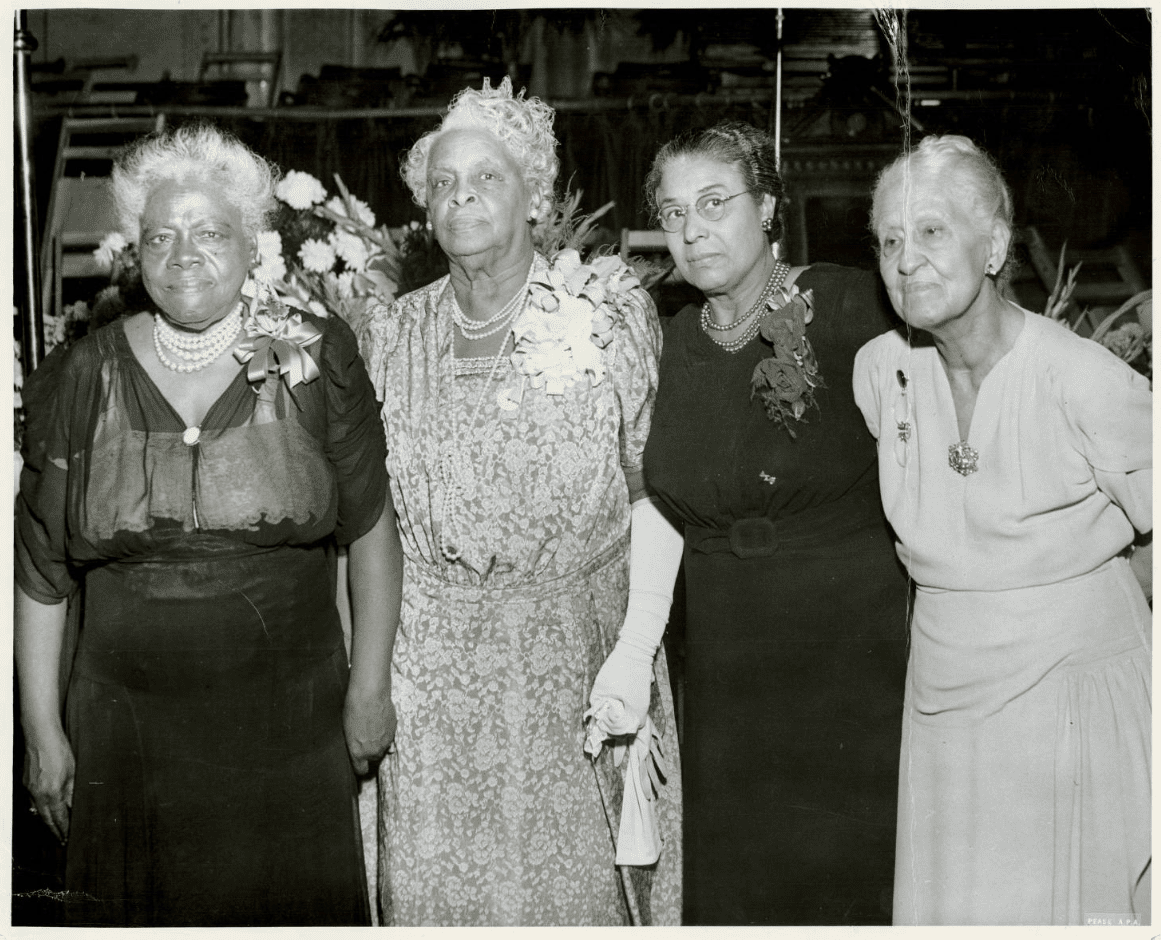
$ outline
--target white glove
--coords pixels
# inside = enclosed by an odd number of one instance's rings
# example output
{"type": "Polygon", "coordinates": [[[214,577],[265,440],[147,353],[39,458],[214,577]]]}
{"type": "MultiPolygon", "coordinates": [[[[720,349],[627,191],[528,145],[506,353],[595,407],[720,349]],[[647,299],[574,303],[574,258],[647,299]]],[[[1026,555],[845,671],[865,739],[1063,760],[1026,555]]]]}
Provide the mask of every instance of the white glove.
{"type": "Polygon", "coordinates": [[[614,766],[622,768],[624,787],[615,861],[617,865],[651,865],[658,860],[662,846],[657,819],[656,800],[667,780],[668,772],[661,749],[660,734],[647,715],[643,726],[633,736],[615,736],[607,730],[620,721],[620,701],[607,700],[592,716],[584,749],[595,761],[607,741],[612,745],[614,766]]]}
{"type": "Polygon", "coordinates": [[[635,501],[632,508],[629,599],[625,620],[614,648],[597,674],[590,696],[590,716],[607,700],[616,700],[623,704],[623,711],[616,712],[617,720],[606,729],[612,734],[633,734],[644,725],[649,706],[653,661],[667,622],[674,584],[683,548],[683,536],[665,518],[649,498],[635,501]]]}

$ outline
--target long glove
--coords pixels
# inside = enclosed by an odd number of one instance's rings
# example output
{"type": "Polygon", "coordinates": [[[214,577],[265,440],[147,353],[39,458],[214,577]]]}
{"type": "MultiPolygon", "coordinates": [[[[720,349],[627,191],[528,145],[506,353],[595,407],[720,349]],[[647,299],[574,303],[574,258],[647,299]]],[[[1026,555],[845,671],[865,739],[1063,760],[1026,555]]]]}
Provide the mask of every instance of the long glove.
{"type": "Polygon", "coordinates": [[[657,817],[656,800],[668,774],[661,750],[660,735],[647,715],[644,724],[630,739],[608,735],[607,727],[620,709],[620,703],[607,699],[590,722],[585,748],[595,761],[606,741],[612,742],[614,766],[621,767],[624,781],[621,816],[616,845],[615,865],[650,866],[658,860],[662,845],[657,817]]]}
{"type": "Polygon", "coordinates": [[[683,550],[683,536],[660,512],[651,498],[635,501],[632,508],[630,563],[630,587],[626,617],[614,648],[597,674],[590,696],[590,716],[607,700],[618,700],[624,709],[615,713],[618,719],[607,728],[609,733],[618,735],[633,734],[644,725],[649,705],[653,661],[668,619],[674,585],[683,550]]]}

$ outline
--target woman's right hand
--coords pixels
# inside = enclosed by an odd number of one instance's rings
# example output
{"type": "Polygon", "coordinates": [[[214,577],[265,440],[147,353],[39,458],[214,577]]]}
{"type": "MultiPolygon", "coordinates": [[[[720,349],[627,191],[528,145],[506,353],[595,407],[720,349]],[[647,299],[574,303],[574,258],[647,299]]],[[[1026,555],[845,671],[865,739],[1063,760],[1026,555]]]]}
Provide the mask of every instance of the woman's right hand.
{"type": "Polygon", "coordinates": [[[63,730],[58,723],[57,728],[27,735],[23,782],[33,799],[33,811],[38,814],[62,844],[68,840],[69,818],[72,804],[75,772],[75,760],[71,747],[63,730]]]}

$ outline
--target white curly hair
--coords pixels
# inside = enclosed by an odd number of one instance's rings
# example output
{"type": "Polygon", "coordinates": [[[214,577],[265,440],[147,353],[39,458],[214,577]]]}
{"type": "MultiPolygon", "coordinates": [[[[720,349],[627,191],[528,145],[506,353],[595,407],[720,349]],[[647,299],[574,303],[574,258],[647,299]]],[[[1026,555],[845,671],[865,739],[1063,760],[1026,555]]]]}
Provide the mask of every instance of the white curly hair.
{"type": "Polygon", "coordinates": [[[274,190],[281,174],[277,166],[257,154],[231,134],[210,124],[200,123],[168,130],[144,137],[133,143],[117,159],[112,170],[111,187],[121,233],[131,242],[139,241],[141,218],[150,194],[159,183],[201,181],[209,183],[241,214],[245,235],[253,237],[266,228],[277,206],[274,190]]]}
{"type": "Polygon", "coordinates": [[[526,184],[541,200],[534,219],[539,224],[551,217],[554,205],[554,187],[560,166],[556,152],[557,142],[553,130],[555,110],[536,97],[524,99],[524,89],[514,96],[510,77],[505,77],[498,88],[492,89],[489,78],[484,78],[481,90],[465,89],[457,93],[440,125],[420,138],[404,157],[401,174],[419,207],[427,207],[426,174],[430,150],[440,135],[447,131],[466,128],[482,130],[493,134],[504,146],[520,168],[526,184]]]}

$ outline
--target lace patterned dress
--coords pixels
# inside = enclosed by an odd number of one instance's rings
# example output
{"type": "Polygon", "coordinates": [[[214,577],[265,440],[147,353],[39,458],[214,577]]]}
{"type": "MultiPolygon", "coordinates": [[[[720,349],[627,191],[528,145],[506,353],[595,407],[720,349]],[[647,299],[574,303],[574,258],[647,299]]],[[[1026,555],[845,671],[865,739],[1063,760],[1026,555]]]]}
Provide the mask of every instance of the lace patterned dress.
{"type": "MultiPolygon", "coordinates": [[[[606,376],[595,386],[585,376],[559,395],[523,382],[508,356],[474,367],[454,359],[449,279],[402,297],[371,324],[362,347],[381,402],[389,449],[388,464],[405,554],[404,599],[393,664],[393,695],[398,713],[397,752],[380,767],[380,898],[383,923],[403,925],[573,925],[677,922],[680,915],[680,780],[672,705],[663,653],[658,656],[651,716],[662,732],[671,774],[658,806],[664,847],[653,869],[618,869],[614,863],[622,778],[605,751],[595,764],[585,755],[583,717],[593,679],[622,626],[627,597],[630,506],[624,471],[640,469],[649,426],[661,332],[651,300],[638,288],[626,297],[610,343],[601,353],[606,376]],[[448,494],[439,459],[450,445],[459,453],[465,472],[454,514],[454,563],[441,550],[442,515],[448,494]]],[[[536,256],[535,272],[544,272],[548,262],[536,256]]]]}

